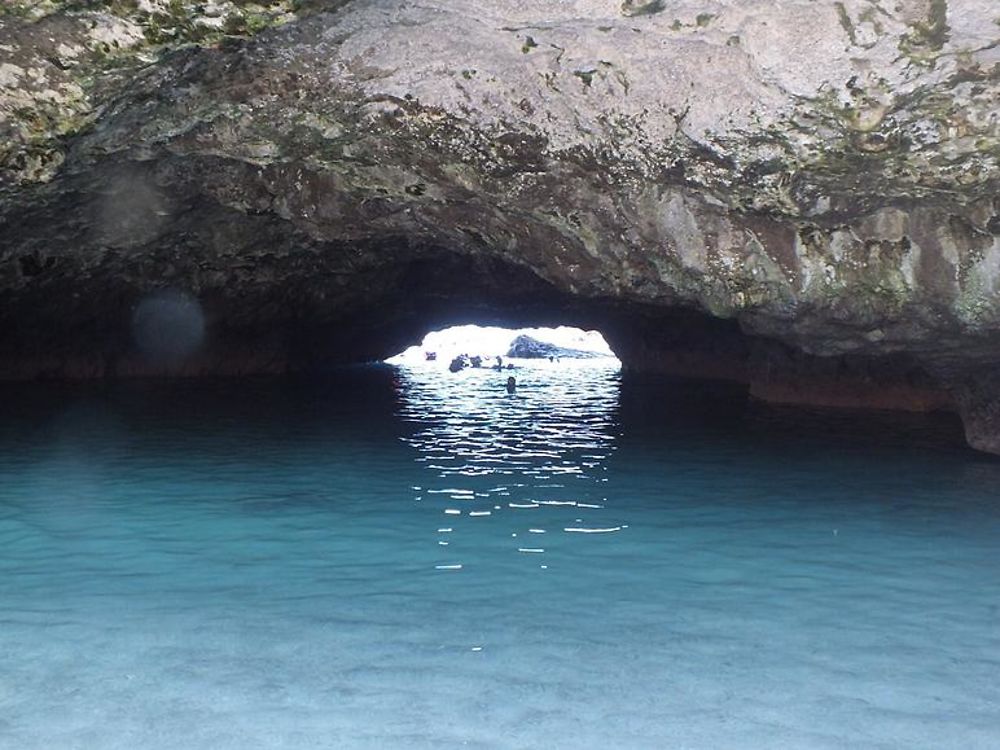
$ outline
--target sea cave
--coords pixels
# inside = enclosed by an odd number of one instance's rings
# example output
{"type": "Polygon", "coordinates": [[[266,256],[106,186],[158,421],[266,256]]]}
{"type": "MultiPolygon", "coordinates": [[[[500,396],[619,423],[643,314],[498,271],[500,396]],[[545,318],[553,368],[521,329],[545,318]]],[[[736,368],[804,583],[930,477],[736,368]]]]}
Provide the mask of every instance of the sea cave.
{"type": "Polygon", "coordinates": [[[0,745],[19,748],[426,747],[995,747],[1000,745],[996,571],[1000,543],[1000,12],[992,0],[567,0],[542,4],[512,0],[8,0],[0,10],[0,549],[0,745]],[[540,355],[470,368],[418,348],[427,332],[468,324],[516,330],[570,326],[602,335],[601,354],[585,367],[540,355]]]}

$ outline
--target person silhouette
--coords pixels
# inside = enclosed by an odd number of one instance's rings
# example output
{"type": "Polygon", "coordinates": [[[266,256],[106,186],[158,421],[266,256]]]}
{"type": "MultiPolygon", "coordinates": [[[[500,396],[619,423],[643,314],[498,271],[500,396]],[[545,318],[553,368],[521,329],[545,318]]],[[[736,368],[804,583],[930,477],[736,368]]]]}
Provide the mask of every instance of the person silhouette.
{"type": "Polygon", "coordinates": [[[516,381],[513,376],[509,376],[507,380],[506,387],[507,393],[511,394],[515,393],[516,389],[516,381]]]}

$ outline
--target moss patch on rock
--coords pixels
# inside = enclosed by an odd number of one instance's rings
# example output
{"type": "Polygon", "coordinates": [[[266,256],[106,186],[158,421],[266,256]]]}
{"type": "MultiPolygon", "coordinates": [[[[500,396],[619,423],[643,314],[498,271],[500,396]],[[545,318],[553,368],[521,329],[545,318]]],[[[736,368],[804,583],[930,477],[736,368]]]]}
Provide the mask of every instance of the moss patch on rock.
{"type": "Polygon", "coordinates": [[[0,6],[0,120],[0,190],[19,184],[49,181],[63,160],[64,140],[87,126],[100,105],[139,71],[171,51],[190,45],[210,46],[232,37],[248,37],[292,20],[311,6],[298,0],[219,0],[215,2],[191,3],[178,0],[11,0],[0,6]]]}

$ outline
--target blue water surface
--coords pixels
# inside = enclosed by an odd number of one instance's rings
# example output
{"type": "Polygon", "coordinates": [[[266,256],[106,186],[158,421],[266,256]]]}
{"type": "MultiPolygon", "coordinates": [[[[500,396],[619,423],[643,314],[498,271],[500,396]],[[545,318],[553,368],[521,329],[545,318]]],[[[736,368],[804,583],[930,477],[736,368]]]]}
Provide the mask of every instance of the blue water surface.
{"type": "Polygon", "coordinates": [[[615,368],[543,363],[517,370],[518,391],[505,392],[507,373],[368,366],[307,382],[286,380],[9,386],[0,395],[0,749],[346,748],[1000,748],[1000,461],[966,450],[954,419],[790,412],[756,405],[729,390],[625,379],[615,368]]]}

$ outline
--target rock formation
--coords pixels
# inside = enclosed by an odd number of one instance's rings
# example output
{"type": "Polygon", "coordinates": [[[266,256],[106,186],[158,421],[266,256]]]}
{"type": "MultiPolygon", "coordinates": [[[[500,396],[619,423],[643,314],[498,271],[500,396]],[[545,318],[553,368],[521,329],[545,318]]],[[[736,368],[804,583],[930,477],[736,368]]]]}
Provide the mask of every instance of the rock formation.
{"type": "Polygon", "coordinates": [[[536,339],[524,334],[515,337],[505,355],[509,358],[536,359],[558,358],[563,359],[598,359],[606,356],[596,352],[563,347],[536,339]]]}
{"type": "Polygon", "coordinates": [[[1000,453],[1000,11],[993,0],[565,0],[547,3],[495,0],[217,2],[196,6],[171,0],[51,0],[4,4],[0,24],[0,377],[268,371],[384,356],[445,323],[576,324],[602,330],[627,367],[744,381],[760,398],[831,405],[959,410],[973,446],[1000,453]],[[167,295],[199,340],[185,355],[152,361],[136,337],[141,303],[167,295]]]}

